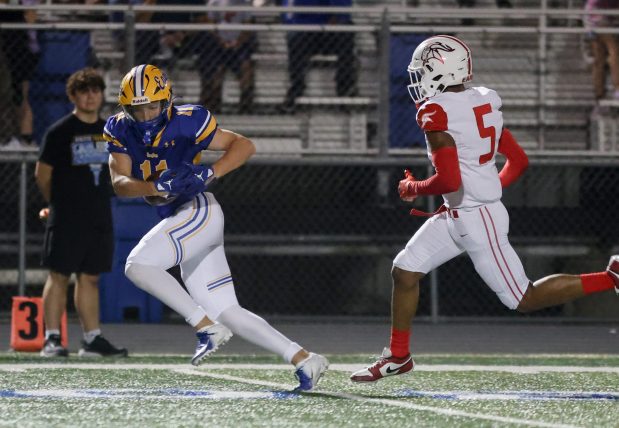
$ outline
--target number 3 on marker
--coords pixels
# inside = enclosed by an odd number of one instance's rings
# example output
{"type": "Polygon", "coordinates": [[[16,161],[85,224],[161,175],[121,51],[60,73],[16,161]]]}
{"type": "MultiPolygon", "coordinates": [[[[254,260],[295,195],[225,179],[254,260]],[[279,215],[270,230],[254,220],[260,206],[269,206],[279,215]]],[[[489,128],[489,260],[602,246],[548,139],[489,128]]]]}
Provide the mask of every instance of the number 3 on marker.
{"type": "Polygon", "coordinates": [[[491,160],[494,155],[496,139],[496,134],[494,126],[489,127],[485,127],[483,121],[483,116],[492,112],[490,103],[479,106],[473,108],[475,116],[478,130],[480,137],[485,138],[490,138],[491,142],[491,146],[489,152],[480,156],[479,161],[480,165],[484,164],[491,160]]]}
{"type": "Polygon", "coordinates": [[[38,306],[34,302],[27,301],[19,303],[19,310],[23,311],[28,308],[29,314],[26,320],[29,325],[29,331],[21,329],[18,332],[20,337],[25,340],[31,340],[37,337],[38,333],[39,335],[37,321],[36,319],[38,315],[38,306]]]}

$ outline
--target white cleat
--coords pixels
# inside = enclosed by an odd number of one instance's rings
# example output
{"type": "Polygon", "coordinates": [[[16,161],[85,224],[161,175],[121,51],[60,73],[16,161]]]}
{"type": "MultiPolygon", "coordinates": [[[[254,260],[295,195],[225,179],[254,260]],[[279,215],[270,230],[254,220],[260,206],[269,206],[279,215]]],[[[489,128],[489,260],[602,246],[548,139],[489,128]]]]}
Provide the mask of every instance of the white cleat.
{"type": "Polygon", "coordinates": [[[324,356],[314,353],[310,353],[309,357],[300,362],[296,365],[295,376],[299,382],[299,386],[294,391],[309,391],[316,387],[320,379],[329,367],[329,361],[324,356]]]}
{"type": "Polygon", "coordinates": [[[218,348],[228,342],[233,334],[227,327],[220,323],[216,323],[206,328],[205,331],[196,333],[198,340],[194,355],[191,360],[191,365],[198,366],[204,358],[218,350],[218,348]]]}

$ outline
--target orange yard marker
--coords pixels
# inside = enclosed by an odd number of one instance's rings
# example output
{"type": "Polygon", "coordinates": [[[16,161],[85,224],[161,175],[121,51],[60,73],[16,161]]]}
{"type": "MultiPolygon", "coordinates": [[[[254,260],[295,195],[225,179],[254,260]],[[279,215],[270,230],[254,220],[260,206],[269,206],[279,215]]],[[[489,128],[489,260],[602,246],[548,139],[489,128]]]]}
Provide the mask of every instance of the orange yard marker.
{"type": "MultiPolygon", "coordinates": [[[[10,347],[16,351],[35,352],[41,350],[43,347],[45,336],[45,331],[43,315],[43,300],[39,297],[34,297],[14,296],[12,306],[11,329],[10,347]]],[[[62,345],[67,348],[68,345],[67,322],[66,311],[61,318],[61,329],[62,345]]]]}

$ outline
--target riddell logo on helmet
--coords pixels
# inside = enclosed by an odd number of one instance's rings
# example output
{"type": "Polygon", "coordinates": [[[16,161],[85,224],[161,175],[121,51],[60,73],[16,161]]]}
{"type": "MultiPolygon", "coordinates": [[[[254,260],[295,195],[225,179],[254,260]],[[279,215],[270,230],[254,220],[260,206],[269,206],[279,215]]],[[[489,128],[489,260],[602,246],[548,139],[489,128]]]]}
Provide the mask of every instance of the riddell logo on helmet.
{"type": "Polygon", "coordinates": [[[439,61],[444,64],[444,61],[440,51],[447,52],[453,52],[455,49],[441,42],[434,42],[426,47],[423,51],[421,55],[421,61],[425,64],[431,59],[435,59],[439,61]]]}
{"type": "Polygon", "coordinates": [[[131,105],[139,105],[146,104],[150,103],[150,99],[147,97],[134,97],[131,102],[131,105]]]}

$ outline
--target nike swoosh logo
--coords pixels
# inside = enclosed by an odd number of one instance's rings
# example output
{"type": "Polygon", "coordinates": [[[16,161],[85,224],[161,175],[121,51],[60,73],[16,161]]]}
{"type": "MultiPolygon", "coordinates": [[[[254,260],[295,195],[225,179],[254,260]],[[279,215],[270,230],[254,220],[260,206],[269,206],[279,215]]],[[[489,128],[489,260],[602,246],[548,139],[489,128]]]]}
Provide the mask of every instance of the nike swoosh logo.
{"type": "Polygon", "coordinates": [[[402,368],[400,367],[393,369],[391,367],[387,367],[386,370],[387,373],[390,374],[400,372],[398,371],[402,368]]]}
{"type": "Polygon", "coordinates": [[[460,235],[460,237],[465,237],[469,235],[467,234],[463,234],[465,235],[460,235]]]}

